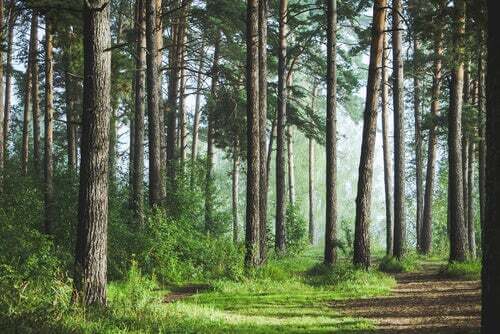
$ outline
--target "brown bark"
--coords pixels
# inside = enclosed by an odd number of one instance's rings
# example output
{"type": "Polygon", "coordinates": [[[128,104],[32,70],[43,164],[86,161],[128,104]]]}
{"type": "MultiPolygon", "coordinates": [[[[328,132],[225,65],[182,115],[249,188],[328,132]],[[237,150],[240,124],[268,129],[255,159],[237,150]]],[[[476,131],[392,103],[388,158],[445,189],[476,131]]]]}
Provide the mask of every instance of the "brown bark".
{"type": "Polygon", "coordinates": [[[473,167],[474,159],[474,142],[471,141],[468,147],[468,172],[467,177],[468,181],[468,192],[467,196],[468,202],[468,210],[467,223],[468,237],[469,255],[471,259],[476,259],[476,245],[475,236],[474,213],[474,202],[473,204],[474,184],[473,167]]]}
{"type": "Polygon", "coordinates": [[[232,182],[232,204],[233,226],[233,243],[236,244],[238,243],[239,229],[238,213],[239,181],[239,167],[240,163],[239,150],[239,144],[237,139],[234,145],[233,159],[232,182]]]}
{"type": "Polygon", "coordinates": [[[287,136],[287,159],[288,165],[287,163],[288,169],[288,187],[289,203],[294,206],[296,197],[295,190],[295,175],[294,171],[295,171],[294,159],[293,140],[294,142],[293,135],[293,130],[292,125],[288,125],[286,128],[287,133],[286,138],[287,136]]]}
{"type": "Polygon", "coordinates": [[[63,50],[64,73],[65,93],[66,108],[67,128],[67,151],[68,167],[71,171],[75,171],[77,166],[77,117],[75,107],[75,89],[73,81],[70,74],[70,52],[69,48],[63,50]]]}
{"type": "Polygon", "coordinates": [[[259,103],[259,53],[258,46],[259,42],[258,37],[258,0],[247,0],[247,35],[246,39],[247,43],[247,92],[247,192],[246,225],[245,242],[246,246],[245,265],[248,268],[255,267],[259,261],[259,198],[260,193],[259,189],[260,185],[260,149],[259,120],[260,116],[259,103]]]}
{"type": "Polygon", "coordinates": [[[483,231],[482,288],[482,311],[481,334],[495,334],[500,326],[500,318],[497,313],[500,308],[500,225],[498,221],[500,214],[500,134],[498,130],[500,126],[500,82],[500,38],[497,32],[500,31],[500,22],[497,17],[500,7],[500,2],[493,0],[487,0],[488,27],[487,40],[487,58],[486,109],[487,113],[486,145],[487,149],[486,156],[486,204],[483,231]]]}
{"type": "Polygon", "coordinates": [[[406,250],[406,234],[405,211],[405,140],[404,117],[404,82],[402,52],[402,25],[401,21],[402,5],[402,0],[393,0],[392,5],[392,26],[393,32],[392,41],[393,63],[393,95],[394,117],[394,243],[393,247],[394,254],[399,260],[403,257],[406,250]]]}
{"type": "Polygon", "coordinates": [[[198,147],[199,127],[201,112],[201,98],[202,80],[203,62],[205,53],[204,50],[204,45],[202,45],[200,49],[199,58],[199,63],[198,67],[197,80],[196,94],[194,116],[193,122],[192,147],[192,153],[191,158],[193,162],[197,159],[198,151],[198,147]]]}
{"type": "Polygon", "coordinates": [[[21,171],[24,176],[27,176],[28,172],[29,148],[29,130],[31,99],[31,85],[32,81],[31,77],[32,71],[31,67],[33,50],[32,51],[33,44],[33,40],[35,37],[33,29],[33,15],[32,17],[30,39],[28,51],[28,62],[25,74],[25,85],[23,111],[22,141],[21,154],[21,171]]]}
{"type": "Polygon", "coordinates": [[[283,253],[285,250],[285,212],[286,208],[285,185],[285,153],[284,153],[286,141],[285,129],[286,125],[287,86],[287,72],[286,68],[287,56],[287,32],[288,34],[287,20],[288,0],[280,0],[279,5],[279,40],[278,63],[278,87],[277,126],[277,132],[276,171],[276,210],[275,243],[275,248],[277,253],[283,253]]]}
{"type": "Polygon", "coordinates": [[[186,158],[186,141],[187,137],[186,120],[185,94],[186,84],[185,70],[186,60],[186,48],[187,38],[185,34],[182,47],[180,64],[181,68],[180,72],[179,99],[179,144],[180,152],[179,156],[181,169],[185,168],[184,167],[184,163],[186,158]]]}
{"type": "MultiPolygon", "coordinates": [[[[479,132],[479,140],[478,144],[479,156],[478,166],[479,172],[479,192],[480,226],[484,226],[485,221],[486,195],[486,155],[487,151],[486,142],[486,74],[485,76],[486,68],[484,50],[480,49],[479,52],[478,77],[478,104],[479,122],[478,126],[479,132]]],[[[485,40],[483,31],[480,34],[480,42],[485,40]]]]}
{"type": "Polygon", "coordinates": [[[53,81],[54,77],[53,64],[53,30],[51,19],[46,16],[45,51],[45,143],[44,147],[45,177],[44,187],[45,203],[45,232],[50,234],[53,228],[54,212],[54,191],[53,176],[54,172],[53,159],[53,117],[54,113],[53,102],[53,81]]]}
{"type": "Polygon", "coordinates": [[[85,1],[83,13],[84,49],[84,87],[81,147],[80,184],[75,270],[75,287],[84,304],[106,304],[107,240],[108,198],[108,178],[109,128],[111,113],[110,91],[111,83],[111,53],[106,51],[111,45],[111,40],[109,14],[109,2],[101,0],[85,1]]]}
{"type": "Polygon", "coordinates": [[[7,151],[10,121],[11,102],[12,98],[11,94],[12,76],[12,67],[13,45],[13,39],[15,22],[17,17],[15,11],[15,1],[11,0],[9,4],[8,16],[7,51],[6,50],[7,56],[5,74],[4,114],[3,131],[3,156],[4,162],[8,155],[8,151],[7,151]]]}
{"type": "Polygon", "coordinates": [[[378,74],[378,70],[381,66],[384,46],[383,40],[387,2],[386,0],[375,0],[373,10],[373,18],[369,68],[368,73],[367,92],[364,116],[363,132],[360,161],[356,205],[356,213],[353,264],[368,268],[370,265],[370,240],[369,229],[371,217],[371,200],[374,150],[376,133],[377,111],[377,96],[380,84],[378,74]]]}
{"type": "MultiPolygon", "coordinates": [[[[3,89],[4,77],[4,69],[3,48],[0,48],[0,195],[3,191],[4,171],[4,126],[3,128],[4,120],[4,105],[3,107],[4,99],[4,93],[3,89]]],[[[4,23],[4,1],[0,0],[0,22],[4,23]]],[[[3,40],[4,38],[3,29],[0,29],[0,43],[2,46],[4,42],[3,40]]]]}
{"type": "Polygon", "coordinates": [[[267,211],[268,189],[267,158],[267,26],[268,4],[268,0],[260,0],[258,3],[258,22],[259,44],[258,50],[259,66],[259,125],[260,165],[259,206],[259,245],[260,261],[265,262],[267,255],[266,241],[267,227],[267,211]]]}
{"type": "Polygon", "coordinates": [[[308,230],[309,244],[313,245],[315,241],[315,233],[314,210],[314,168],[315,170],[314,161],[315,157],[314,150],[314,140],[311,138],[308,139],[309,145],[309,157],[308,180],[308,184],[309,206],[309,223],[308,230]]]}
{"type": "Polygon", "coordinates": [[[160,122],[160,77],[158,51],[158,40],[156,36],[156,21],[157,13],[156,0],[146,0],[146,15],[147,71],[147,86],[148,92],[147,99],[148,121],[149,160],[149,198],[150,206],[160,205],[162,198],[162,194],[163,180],[161,170],[161,136],[163,135],[162,126],[160,122]]]}
{"type": "Polygon", "coordinates": [[[31,78],[32,79],[31,88],[32,98],[31,96],[32,104],[33,130],[33,155],[34,167],[36,175],[39,176],[41,169],[41,150],[40,111],[39,88],[39,76],[38,53],[38,14],[33,12],[32,24],[33,34],[35,37],[32,41],[32,52],[31,69],[32,73],[31,78]]]}
{"type": "Polygon", "coordinates": [[[415,177],[416,185],[416,228],[417,250],[418,252],[421,248],[421,233],[422,227],[423,205],[423,154],[422,131],[421,97],[420,70],[417,57],[420,47],[420,42],[415,32],[413,37],[414,53],[414,69],[413,86],[414,84],[413,98],[415,141],[415,157],[416,179],[415,177]]]}
{"type": "Polygon", "coordinates": [[[386,255],[391,256],[393,255],[393,210],[392,193],[393,189],[392,182],[392,171],[391,146],[389,139],[388,108],[389,97],[388,80],[388,60],[389,56],[387,50],[388,46],[387,33],[384,33],[384,46],[381,82],[382,87],[381,88],[382,96],[381,100],[382,114],[382,125],[384,168],[385,203],[386,219],[386,255]]]}
{"type": "Polygon", "coordinates": [[[449,193],[450,199],[449,203],[450,207],[449,213],[450,223],[450,261],[466,261],[466,243],[467,243],[464,219],[464,204],[461,144],[462,134],[462,114],[464,73],[463,52],[465,25],[465,0],[455,0],[454,34],[455,56],[457,60],[452,71],[452,83],[450,95],[450,108],[448,118],[449,133],[448,136],[449,160],[449,193]]]}
{"type": "Polygon", "coordinates": [[[424,254],[429,254],[431,250],[432,240],[432,209],[434,185],[435,175],[436,153],[437,136],[436,133],[436,122],[439,115],[439,110],[440,108],[439,101],[441,90],[441,74],[443,49],[442,40],[442,31],[440,30],[435,33],[434,40],[434,47],[433,76],[431,106],[431,114],[432,120],[429,132],[428,149],[428,156],[426,174],[426,181],[424,199],[424,207],[422,224],[421,251],[424,254]]]}
{"type": "Polygon", "coordinates": [[[336,37],[337,31],[337,0],[328,0],[326,13],[327,19],[327,99],[326,122],[326,216],[325,239],[324,263],[328,265],[336,264],[337,258],[337,179],[337,139],[336,90],[336,82],[337,78],[336,69],[336,47],[337,41],[336,37]]]}
{"type": "Polygon", "coordinates": [[[137,223],[141,225],[144,221],[144,210],[143,206],[144,188],[143,184],[144,172],[144,122],[146,102],[146,94],[145,90],[146,82],[146,38],[145,34],[146,30],[145,21],[145,0],[136,0],[136,21],[135,25],[136,41],[136,69],[134,81],[135,99],[133,123],[133,146],[131,152],[133,152],[132,171],[132,205],[137,223]]]}

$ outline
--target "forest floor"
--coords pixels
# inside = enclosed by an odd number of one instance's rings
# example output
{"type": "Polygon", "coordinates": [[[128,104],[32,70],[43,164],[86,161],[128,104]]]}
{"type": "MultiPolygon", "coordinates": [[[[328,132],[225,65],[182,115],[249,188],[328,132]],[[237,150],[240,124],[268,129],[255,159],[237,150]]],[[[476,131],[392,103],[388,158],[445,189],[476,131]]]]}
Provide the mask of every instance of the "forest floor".
{"type": "Polygon", "coordinates": [[[332,302],[331,307],[348,316],[371,320],[376,326],[374,333],[392,333],[417,334],[438,333],[443,334],[478,333],[480,326],[480,282],[476,280],[469,280],[443,277],[440,273],[441,265],[431,262],[423,263],[421,270],[417,272],[395,274],[397,284],[389,296],[332,302]]]}

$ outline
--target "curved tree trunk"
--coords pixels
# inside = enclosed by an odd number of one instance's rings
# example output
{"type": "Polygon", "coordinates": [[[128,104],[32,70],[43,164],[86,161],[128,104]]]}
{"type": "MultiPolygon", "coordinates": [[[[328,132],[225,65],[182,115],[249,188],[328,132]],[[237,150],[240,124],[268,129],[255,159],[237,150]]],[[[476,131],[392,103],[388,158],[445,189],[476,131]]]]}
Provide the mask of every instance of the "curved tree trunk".
{"type": "Polygon", "coordinates": [[[405,140],[404,117],[404,82],[402,52],[402,26],[401,22],[402,4],[402,0],[393,0],[392,5],[392,25],[393,33],[392,40],[393,62],[393,95],[394,117],[394,250],[394,254],[399,260],[403,257],[406,250],[406,234],[405,211],[405,140]]]}
{"type": "Polygon", "coordinates": [[[336,64],[337,5],[336,0],[327,0],[327,18],[327,99],[326,122],[326,215],[325,238],[324,263],[328,265],[332,265],[336,263],[337,259],[337,181],[337,138],[336,91],[337,83],[336,64]]]}
{"type": "Polygon", "coordinates": [[[382,127],[383,145],[384,167],[385,204],[386,212],[386,255],[391,256],[393,255],[393,214],[392,193],[393,189],[392,182],[392,171],[391,146],[389,141],[388,106],[389,97],[388,86],[389,85],[388,78],[388,60],[389,56],[387,51],[388,47],[387,38],[387,33],[384,33],[384,46],[382,70],[381,80],[382,79],[381,87],[382,97],[381,101],[382,105],[382,127]]]}
{"type": "Polygon", "coordinates": [[[375,0],[373,10],[373,18],[369,68],[368,72],[367,93],[364,114],[363,132],[357,191],[353,264],[368,268],[370,265],[370,240],[369,229],[371,217],[371,200],[374,150],[376,134],[377,110],[377,99],[380,83],[378,75],[378,70],[381,66],[382,62],[384,44],[383,39],[385,23],[387,2],[386,0],[375,0]]]}
{"type": "Polygon", "coordinates": [[[259,261],[259,212],[260,163],[260,139],[259,130],[260,126],[259,121],[260,117],[259,102],[259,79],[258,20],[258,0],[247,0],[247,35],[246,39],[247,43],[247,104],[247,192],[246,225],[245,242],[246,246],[245,263],[245,267],[255,267],[259,261]]]}
{"type": "Polygon", "coordinates": [[[432,123],[429,131],[428,148],[428,156],[426,174],[426,181],[424,199],[424,207],[422,225],[421,252],[424,254],[429,254],[431,250],[432,240],[432,211],[434,184],[435,175],[436,153],[437,136],[436,133],[436,122],[439,115],[439,100],[441,92],[441,75],[442,62],[441,58],[443,53],[442,37],[442,31],[435,32],[434,43],[434,47],[433,76],[432,90],[431,111],[432,123]]]}
{"type": "Polygon", "coordinates": [[[287,55],[286,51],[287,47],[287,35],[288,31],[287,24],[287,20],[288,0],[280,0],[279,5],[279,40],[278,63],[278,87],[277,98],[278,102],[277,111],[277,132],[276,171],[276,205],[275,248],[277,253],[283,253],[285,250],[285,214],[286,210],[285,179],[286,175],[285,168],[285,163],[286,127],[287,85],[287,76],[286,63],[287,55]]]}

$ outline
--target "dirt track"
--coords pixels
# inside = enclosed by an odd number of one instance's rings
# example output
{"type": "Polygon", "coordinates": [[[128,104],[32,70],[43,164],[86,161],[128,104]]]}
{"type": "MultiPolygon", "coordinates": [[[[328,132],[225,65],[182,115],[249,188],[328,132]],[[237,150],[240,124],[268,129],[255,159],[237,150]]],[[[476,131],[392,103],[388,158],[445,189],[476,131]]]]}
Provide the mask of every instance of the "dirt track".
{"type": "Polygon", "coordinates": [[[438,275],[439,267],[432,265],[426,265],[421,272],[396,274],[397,285],[389,296],[367,299],[351,300],[332,303],[333,307],[346,315],[368,319],[374,322],[378,328],[374,333],[406,333],[425,334],[429,333],[450,334],[479,333],[480,323],[480,281],[468,281],[456,279],[444,278],[438,275]]]}

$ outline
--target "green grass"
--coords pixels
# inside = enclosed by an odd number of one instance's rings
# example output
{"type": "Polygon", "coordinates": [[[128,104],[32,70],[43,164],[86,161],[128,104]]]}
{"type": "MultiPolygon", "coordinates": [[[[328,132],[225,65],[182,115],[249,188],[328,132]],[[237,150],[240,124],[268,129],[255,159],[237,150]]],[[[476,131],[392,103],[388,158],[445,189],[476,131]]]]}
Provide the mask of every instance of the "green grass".
{"type": "Polygon", "coordinates": [[[465,262],[455,262],[449,263],[445,266],[442,267],[441,272],[443,276],[455,278],[461,278],[469,280],[479,280],[481,276],[481,263],[478,261],[469,261],[465,262]]]}
{"type": "Polygon", "coordinates": [[[87,310],[75,309],[45,329],[39,326],[38,330],[53,333],[224,333],[338,333],[367,332],[374,328],[368,320],[351,318],[339,314],[331,304],[332,301],[350,298],[360,298],[388,294],[395,283],[394,279],[387,275],[374,270],[367,271],[357,270],[343,260],[336,268],[329,268],[319,264],[317,251],[311,251],[302,256],[268,261],[267,265],[248,274],[246,278],[238,282],[224,280],[212,281],[210,290],[166,305],[163,300],[168,291],[159,289],[152,280],[142,277],[139,271],[133,268],[126,282],[111,283],[109,287],[109,306],[104,310],[87,310]]]}
{"type": "Polygon", "coordinates": [[[395,257],[388,256],[384,256],[379,264],[379,270],[384,272],[391,273],[411,272],[419,270],[421,266],[422,261],[428,261],[428,258],[426,258],[414,253],[406,254],[402,260],[399,260],[395,257]]]}

